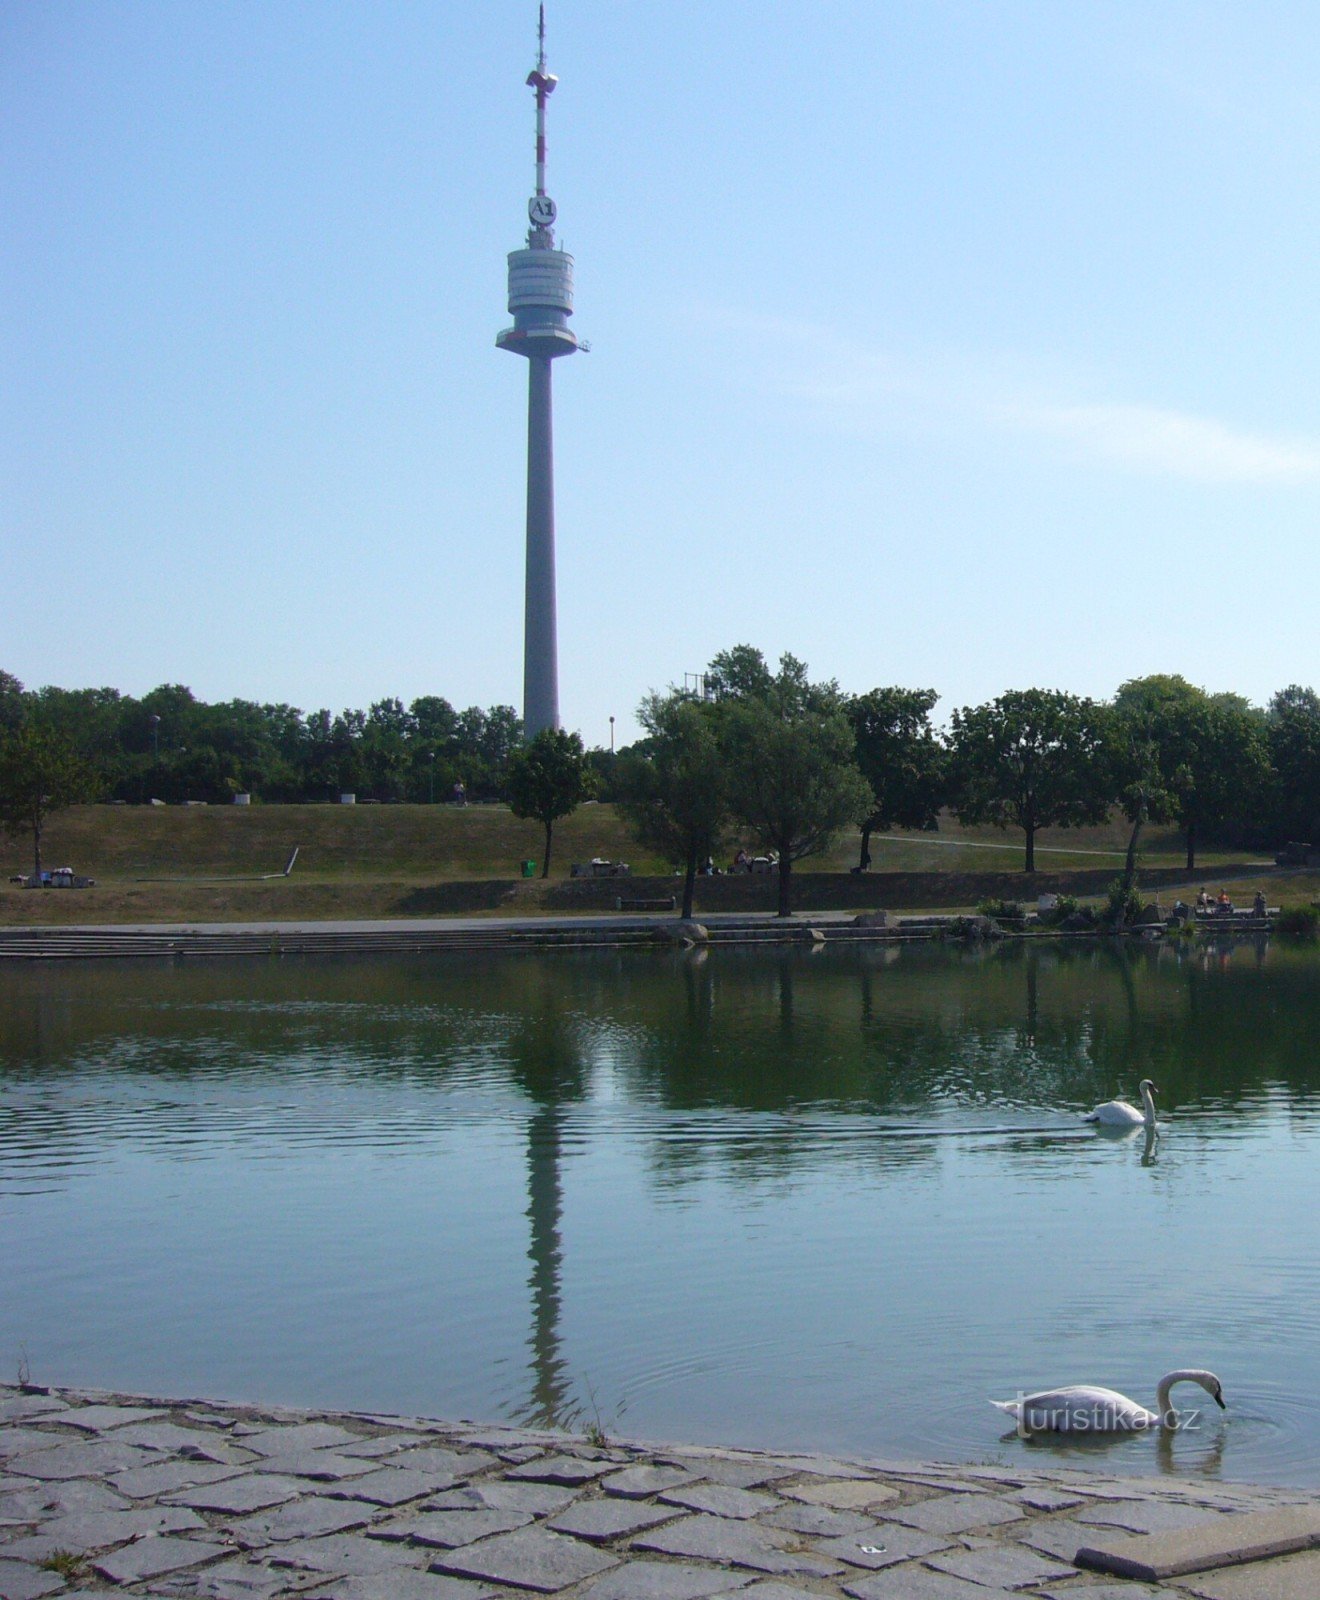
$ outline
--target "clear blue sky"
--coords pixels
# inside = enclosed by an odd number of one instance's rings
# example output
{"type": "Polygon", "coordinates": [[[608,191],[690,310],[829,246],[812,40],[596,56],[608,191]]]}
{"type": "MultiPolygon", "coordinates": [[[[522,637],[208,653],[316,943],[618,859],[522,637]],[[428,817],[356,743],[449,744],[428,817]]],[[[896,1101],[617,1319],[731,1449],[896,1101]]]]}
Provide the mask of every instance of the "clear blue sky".
{"type": "MultiPolygon", "coordinates": [[[[1320,10],[1304,4],[886,0],[550,0],[550,178],[563,245],[577,256],[577,330],[594,348],[555,366],[562,715],[591,744],[632,737],[636,702],[738,641],[796,654],[852,691],[893,683],[939,690],[939,712],[1033,684],[1106,697],[1125,677],[1166,670],[1261,701],[1289,681],[1316,683],[1320,484],[1320,325],[1315,308],[1320,156],[1320,10]]],[[[237,696],[337,709],[393,694],[520,706],[525,363],[494,349],[505,313],[505,253],[521,244],[532,177],[535,5],[526,0],[40,0],[0,3],[1,492],[7,602],[0,665],[32,687],[185,683],[207,701],[237,696]]]]}

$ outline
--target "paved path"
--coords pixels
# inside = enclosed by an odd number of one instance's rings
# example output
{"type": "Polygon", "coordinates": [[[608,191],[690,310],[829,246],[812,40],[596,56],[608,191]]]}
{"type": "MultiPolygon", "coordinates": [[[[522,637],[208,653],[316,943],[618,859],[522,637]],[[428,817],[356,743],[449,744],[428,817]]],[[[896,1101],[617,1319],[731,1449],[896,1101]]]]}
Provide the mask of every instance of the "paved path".
{"type": "Polygon", "coordinates": [[[291,1594],[314,1600],[527,1600],[531,1594],[586,1600],[983,1600],[1008,1594],[1112,1600],[1161,1595],[1221,1600],[1315,1600],[1320,1594],[1320,1496],[1195,1480],[1106,1478],[1090,1474],[928,1465],[603,1442],[537,1431],[356,1414],[335,1415],[0,1386],[0,1598],[76,1600],[109,1592],[200,1600],[260,1600],[291,1594]]]}

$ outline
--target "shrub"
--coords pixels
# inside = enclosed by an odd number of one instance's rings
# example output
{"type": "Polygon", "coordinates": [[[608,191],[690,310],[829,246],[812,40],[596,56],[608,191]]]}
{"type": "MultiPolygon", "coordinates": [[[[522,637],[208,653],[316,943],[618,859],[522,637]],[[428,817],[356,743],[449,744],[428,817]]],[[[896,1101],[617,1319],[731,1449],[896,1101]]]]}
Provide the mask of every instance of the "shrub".
{"type": "Polygon", "coordinates": [[[992,918],[998,921],[1021,921],[1025,917],[1022,905],[1018,902],[1000,898],[992,898],[984,901],[978,905],[977,910],[980,915],[992,918]]]}
{"type": "Polygon", "coordinates": [[[1114,880],[1109,889],[1103,914],[1103,920],[1107,925],[1119,928],[1134,922],[1141,912],[1142,902],[1135,885],[1126,886],[1123,877],[1114,880]]]}
{"type": "Polygon", "coordinates": [[[1282,909],[1276,922],[1276,928],[1279,933],[1298,938],[1314,939],[1320,929],[1320,909],[1313,905],[1287,907],[1282,909]]]}
{"type": "Polygon", "coordinates": [[[1079,913],[1091,917],[1090,908],[1085,908],[1075,896],[1064,894],[1058,896],[1054,907],[1040,912],[1039,919],[1042,923],[1049,925],[1058,925],[1068,918],[1079,913]]]}

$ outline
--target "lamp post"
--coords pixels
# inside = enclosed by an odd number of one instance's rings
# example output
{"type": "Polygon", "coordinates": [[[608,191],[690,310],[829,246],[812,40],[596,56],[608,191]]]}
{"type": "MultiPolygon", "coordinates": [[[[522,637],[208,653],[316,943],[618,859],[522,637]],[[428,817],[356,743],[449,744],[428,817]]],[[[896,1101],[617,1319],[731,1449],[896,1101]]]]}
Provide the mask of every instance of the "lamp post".
{"type": "Polygon", "coordinates": [[[428,752],[429,772],[429,803],[434,805],[434,777],[436,753],[433,749],[428,752]]]}
{"type": "Polygon", "coordinates": [[[612,713],[609,717],[610,731],[610,753],[614,754],[615,717],[612,713]]]}

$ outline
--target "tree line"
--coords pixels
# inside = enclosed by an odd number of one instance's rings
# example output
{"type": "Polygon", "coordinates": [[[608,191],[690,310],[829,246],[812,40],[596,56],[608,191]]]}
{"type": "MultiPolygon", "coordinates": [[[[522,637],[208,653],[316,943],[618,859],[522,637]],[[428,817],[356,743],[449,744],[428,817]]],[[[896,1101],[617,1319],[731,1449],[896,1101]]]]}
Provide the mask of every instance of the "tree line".
{"type": "Polygon", "coordinates": [[[0,733],[25,725],[64,739],[91,770],[98,798],[128,802],[200,800],[225,804],[244,791],[270,802],[320,802],[349,791],[369,800],[419,802],[448,800],[459,783],[472,799],[504,799],[509,759],[521,742],[521,722],[511,706],[455,708],[443,696],[424,695],[406,706],[397,698],[382,699],[366,709],[302,711],[287,704],[262,704],[240,700],[207,705],[183,685],[162,685],[138,699],[111,688],[71,690],[49,687],[27,692],[14,676],[0,671],[0,733]]]}
{"type": "MultiPolygon", "coordinates": [[[[685,868],[684,915],[690,916],[695,875],[734,838],[754,841],[778,862],[780,912],[787,915],[793,864],[825,849],[845,826],[860,827],[859,872],[870,866],[869,841],[876,830],[934,828],[946,808],[962,822],[992,824],[1022,833],[1025,872],[1035,871],[1035,840],[1040,829],[1099,824],[1119,810],[1129,823],[1125,889],[1130,890],[1146,824],[1175,824],[1183,833],[1189,872],[1203,843],[1261,846],[1320,838],[1320,696],[1295,684],[1277,693],[1263,711],[1233,694],[1209,694],[1174,674],[1130,679],[1105,703],[1050,689],[1011,690],[984,704],[954,710],[947,730],[934,725],[935,691],[888,687],[849,697],[834,682],[812,683],[804,664],[787,653],[773,672],[760,651],[744,644],[714,657],[700,689],[649,693],[638,710],[645,737],[621,752],[610,776],[613,797],[641,842],[685,868]]],[[[566,779],[559,816],[570,810],[569,791],[581,792],[570,735],[553,734],[566,779]]],[[[539,809],[521,810],[546,822],[548,859],[552,804],[544,784],[539,809]]]]}
{"type": "Polygon", "coordinates": [[[622,751],[585,750],[578,736],[556,730],[526,744],[513,707],[456,709],[441,696],[379,700],[366,711],[314,712],[238,700],[207,706],[182,686],[161,686],[138,700],[111,689],[30,691],[0,671],[0,823],[39,839],[45,810],[80,798],[225,801],[244,791],[266,801],[323,801],[347,791],[380,801],[443,802],[461,785],[467,799],[504,801],[545,825],[547,873],[553,823],[592,793],[617,803],[641,842],[685,869],[687,912],[695,873],[733,839],[756,843],[778,861],[781,909],[787,909],[793,863],[822,851],[843,828],[860,826],[859,871],[868,868],[871,835],[890,828],[933,828],[945,808],[965,823],[991,823],[1022,834],[1025,871],[1033,871],[1038,830],[1098,823],[1118,809],[1129,821],[1129,876],[1147,823],[1176,825],[1184,834],[1189,871],[1202,844],[1276,846],[1290,840],[1320,840],[1320,698],[1312,688],[1289,685],[1260,709],[1234,694],[1210,694],[1175,674],[1134,678],[1104,702],[1046,689],[1010,690],[983,705],[953,709],[947,728],[935,724],[936,691],[886,686],[855,695],[809,678],[806,665],[787,653],[773,670],[757,648],[741,644],[713,658],[699,688],[652,691],[638,708],[643,737],[622,751]]]}

